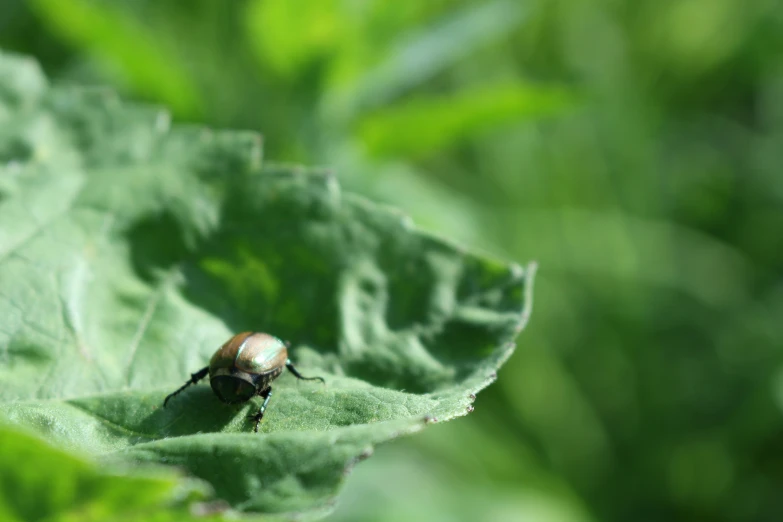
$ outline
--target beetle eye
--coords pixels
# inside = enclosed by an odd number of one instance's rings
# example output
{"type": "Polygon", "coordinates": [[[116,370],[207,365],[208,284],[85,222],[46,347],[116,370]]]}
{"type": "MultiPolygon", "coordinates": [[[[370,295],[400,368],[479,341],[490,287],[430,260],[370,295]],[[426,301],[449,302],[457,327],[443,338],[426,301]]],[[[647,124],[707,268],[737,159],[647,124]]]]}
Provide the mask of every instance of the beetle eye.
{"type": "Polygon", "coordinates": [[[255,386],[243,379],[229,375],[214,376],[210,381],[213,390],[220,400],[227,403],[232,403],[245,402],[254,396],[256,392],[255,386]]]}

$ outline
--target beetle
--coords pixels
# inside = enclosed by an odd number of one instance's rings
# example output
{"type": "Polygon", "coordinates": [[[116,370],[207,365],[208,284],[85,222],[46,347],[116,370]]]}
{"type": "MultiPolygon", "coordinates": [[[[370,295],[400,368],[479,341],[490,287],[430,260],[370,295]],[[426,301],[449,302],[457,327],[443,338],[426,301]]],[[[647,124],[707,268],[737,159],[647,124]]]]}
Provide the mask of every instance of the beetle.
{"type": "Polygon", "coordinates": [[[325,382],[322,377],[304,377],[297,370],[288,357],[288,343],[266,333],[254,332],[242,332],[232,337],[218,349],[212,357],[208,366],[192,374],[190,379],[185,384],[165,398],[163,405],[166,408],[167,402],[192,384],[197,383],[209,374],[210,382],[213,391],[221,401],[231,404],[243,403],[258,395],[264,399],[257,413],[248,417],[255,421],[254,431],[258,433],[258,427],[272,395],[271,382],[281,375],[284,366],[298,379],[325,382]]]}

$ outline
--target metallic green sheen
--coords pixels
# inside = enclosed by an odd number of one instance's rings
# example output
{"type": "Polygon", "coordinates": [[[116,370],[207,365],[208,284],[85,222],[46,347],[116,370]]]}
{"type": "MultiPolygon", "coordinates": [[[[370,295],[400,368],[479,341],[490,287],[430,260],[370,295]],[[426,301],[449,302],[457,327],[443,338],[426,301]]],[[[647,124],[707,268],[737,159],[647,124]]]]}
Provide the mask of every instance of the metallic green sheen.
{"type": "Polygon", "coordinates": [[[251,373],[259,374],[268,372],[277,369],[284,365],[287,358],[287,350],[285,344],[279,339],[270,335],[258,333],[249,336],[239,348],[234,363],[237,369],[251,373]]]}

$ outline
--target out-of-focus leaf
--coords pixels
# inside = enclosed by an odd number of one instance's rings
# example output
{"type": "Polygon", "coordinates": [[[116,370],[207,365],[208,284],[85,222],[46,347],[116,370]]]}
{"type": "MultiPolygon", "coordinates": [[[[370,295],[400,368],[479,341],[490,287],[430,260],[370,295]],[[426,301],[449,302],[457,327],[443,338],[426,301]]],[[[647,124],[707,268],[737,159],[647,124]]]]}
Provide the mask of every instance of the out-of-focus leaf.
{"type": "Polygon", "coordinates": [[[184,500],[202,495],[198,489],[184,488],[176,476],[170,473],[132,474],[105,471],[90,462],[53,447],[36,437],[12,427],[0,424],[0,519],[7,522],[45,520],[70,521],[166,521],[195,520],[182,506],[184,500]]]}
{"type": "Polygon", "coordinates": [[[331,78],[332,90],[325,98],[325,109],[331,117],[344,120],[349,119],[362,109],[378,106],[389,102],[399,95],[424,82],[485,46],[508,35],[517,28],[524,18],[524,10],[519,3],[507,0],[495,0],[468,6],[445,15],[428,26],[400,35],[396,43],[386,50],[380,62],[359,67],[351,53],[343,53],[344,61],[339,61],[334,65],[331,78]]]}
{"type": "Polygon", "coordinates": [[[763,13],[763,4],[751,5],[731,0],[685,0],[666,4],[654,10],[641,31],[642,43],[650,54],[669,69],[686,76],[696,76],[730,58],[743,41],[746,31],[752,31],[752,20],[763,13]]]}
{"type": "Polygon", "coordinates": [[[151,29],[110,3],[87,0],[34,0],[31,4],[36,10],[38,16],[60,36],[71,44],[80,47],[101,63],[112,76],[143,94],[166,104],[179,114],[195,116],[200,109],[199,95],[182,66],[180,61],[167,42],[158,37],[151,29]]]}
{"type": "Polygon", "coordinates": [[[592,520],[578,500],[570,494],[560,492],[555,487],[539,488],[526,485],[512,487],[487,480],[481,473],[460,475],[439,466],[440,460],[428,460],[429,453],[409,447],[402,451],[393,447],[383,447],[369,465],[357,470],[355,480],[347,485],[339,506],[327,520],[331,522],[361,522],[369,520],[376,522],[394,522],[402,520],[425,520],[431,522],[445,522],[479,520],[500,520],[540,522],[588,522],[592,520]],[[431,462],[429,466],[420,466],[421,461],[431,462]],[[482,491],[482,495],[475,495],[476,490],[482,491]]]}
{"type": "Polygon", "coordinates": [[[465,90],[450,96],[422,96],[389,106],[367,115],[360,123],[359,134],[370,153],[377,156],[396,155],[415,156],[455,144],[475,133],[510,122],[553,115],[561,112],[574,103],[574,95],[562,88],[524,84],[508,84],[465,90]]]}
{"type": "Polygon", "coordinates": [[[496,213],[497,218],[518,222],[535,223],[533,238],[518,238],[523,247],[535,244],[543,262],[557,273],[575,273],[603,277],[609,276],[628,281],[633,280],[678,291],[703,304],[717,308],[728,308],[747,299],[746,289],[751,267],[749,260],[731,246],[691,229],[667,222],[642,219],[616,212],[590,212],[561,208],[558,212],[509,210],[496,213]],[[681,258],[679,264],[661,263],[664,258],[681,258]]]}
{"type": "Polygon", "coordinates": [[[262,67],[287,77],[295,75],[311,60],[328,52],[339,36],[341,19],[337,10],[338,2],[334,0],[315,2],[296,0],[281,2],[270,2],[263,0],[255,0],[247,5],[246,25],[250,41],[262,67]]]}
{"type": "Polygon", "coordinates": [[[0,78],[0,127],[1,174],[11,180],[0,203],[0,385],[3,417],[43,433],[48,438],[115,464],[137,462],[174,465],[211,484],[217,497],[243,512],[301,513],[327,509],[347,470],[378,443],[422,428],[425,424],[467,414],[475,393],[495,379],[530,311],[532,270],[483,259],[415,229],[404,215],[341,191],[331,175],[298,168],[260,168],[260,139],[254,134],[168,127],[165,114],[123,104],[108,92],[47,87],[43,78],[21,82],[13,79],[35,70],[28,61],[0,55],[0,69],[12,73],[0,78]],[[326,384],[300,383],[287,374],[274,383],[274,396],[258,435],[247,418],[259,406],[251,402],[232,407],[219,402],[206,385],[193,386],[162,409],[163,398],[206,364],[212,352],[234,332],[265,330],[292,342],[291,355],[305,374],[326,376],[326,384]]]}

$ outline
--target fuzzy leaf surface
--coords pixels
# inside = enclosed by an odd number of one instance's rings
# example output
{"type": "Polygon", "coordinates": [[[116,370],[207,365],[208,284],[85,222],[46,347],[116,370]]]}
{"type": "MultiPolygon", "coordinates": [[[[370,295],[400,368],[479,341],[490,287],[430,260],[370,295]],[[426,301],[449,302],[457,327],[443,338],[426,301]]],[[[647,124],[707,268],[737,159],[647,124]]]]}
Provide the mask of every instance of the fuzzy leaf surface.
{"type": "Polygon", "coordinates": [[[256,134],[170,126],[165,112],[123,103],[109,91],[50,86],[33,61],[0,54],[0,402],[5,419],[34,430],[63,447],[89,454],[110,466],[140,463],[171,465],[211,485],[215,496],[241,512],[294,514],[326,511],[348,469],[380,442],[468,412],[474,394],[491,382],[529,314],[532,270],[487,260],[417,230],[403,215],[341,190],[332,174],[295,167],[261,166],[261,140],[256,134]],[[259,398],[238,406],[220,403],[205,382],[191,387],[162,408],[163,399],[207,363],[213,352],[234,333],[247,330],[266,331],[291,342],[290,356],[303,374],[323,376],[327,383],[299,382],[287,372],[273,383],[274,394],[257,435],[247,417],[258,409],[259,398]]]}

